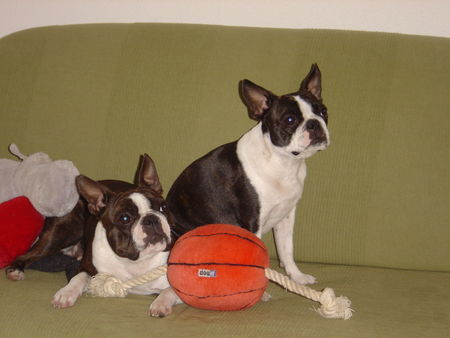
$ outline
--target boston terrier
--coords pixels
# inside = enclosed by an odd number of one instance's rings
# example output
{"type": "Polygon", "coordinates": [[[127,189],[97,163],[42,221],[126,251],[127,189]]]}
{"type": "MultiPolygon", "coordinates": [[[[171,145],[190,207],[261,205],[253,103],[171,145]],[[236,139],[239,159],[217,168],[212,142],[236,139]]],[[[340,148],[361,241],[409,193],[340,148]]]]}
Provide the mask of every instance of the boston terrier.
{"type": "MultiPolygon", "coordinates": [[[[80,272],[70,280],[68,284],[55,294],[52,301],[53,306],[57,308],[64,308],[74,305],[78,297],[86,290],[91,276],[100,273],[108,273],[124,281],[144,274],[162,265],[166,264],[172,242],[171,235],[172,218],[165,201],[162,197],[162,188],[153,162],[148,155],[144,155],[139,172],[137,186],[121,181],[108,181],[96,182],[84,176],[78,176],[76,180],[77,188],[80,194],[87,202],[87,207],[90,214],[85,223],[85,252],[81,261],[80,272]]],[[[158,317],[163,317],[171,313],[172,305],[182,302],[171,289],[165,275],[153,281],[130,289],[129,293],[142,294],[159,294],[149,309],[149,314],[158,317]]]]}
{"type": "Polygon", "coordinates": [[[321,74],[317,64],[313,64],[308,74],[301,83],[299,90],[293,93],[279,96],[245,79],[239,82],[239,93],[248,110],[249,117],[257,121],[257,125],[236,141],[220,146],[192,163],[178,177],[171,188],[166,199],[175,220],[173,231],[175,238],[195,227],[212,223],[226,223],[240,226],[254,233],[259,237],[273,228],[276,246],[281,265],[293,280],[301,284],[315,283],[315,277],[300,272],[293,258],[293,236],[296,206],[302,194],[306,172],[305,159],[328,147],[330,139],[327,127],[328,119],[327,109],[322,101],[321,74]]]}

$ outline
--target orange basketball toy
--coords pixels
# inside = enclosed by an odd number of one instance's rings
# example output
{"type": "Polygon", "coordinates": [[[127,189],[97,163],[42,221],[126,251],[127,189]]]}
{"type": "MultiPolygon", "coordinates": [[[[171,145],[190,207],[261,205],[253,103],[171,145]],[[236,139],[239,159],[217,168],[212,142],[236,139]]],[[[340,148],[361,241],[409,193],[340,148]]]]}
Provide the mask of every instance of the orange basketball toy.
{"type": "Polygon", "coordinates": [[[224,224],[213,224],[199,227],[185,234],[177,240],[171,252],[168,262],[167,276],[172,287],[180,298],[186,303],[197,308],[213,310],[240,310],[250,307],[259,301],[267,286],[268,281],[265,275],[265,270],[269,265],[269,258],[264,243],[252,233],[237,226],[224,224]]]}

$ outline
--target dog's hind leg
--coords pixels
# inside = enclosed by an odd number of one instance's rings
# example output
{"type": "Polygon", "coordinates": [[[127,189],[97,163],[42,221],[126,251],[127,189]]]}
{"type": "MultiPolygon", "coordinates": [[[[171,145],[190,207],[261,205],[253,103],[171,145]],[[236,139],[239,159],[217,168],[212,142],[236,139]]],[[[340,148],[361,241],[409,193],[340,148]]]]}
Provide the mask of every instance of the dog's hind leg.
{"type": "Polygon", "coordinates": [[[37,261],[42,258],[48,257],[57,253],[63,249],[79,243],[82,238],[83,234],[84,218],[83,213],[84,207],[81,200],[72,212],[67,215],[60,217],[52,217],[46,218],[43,229],[40,234],[38,239],[26,254],[17,257],[5,271],[8,279],[16,281],[25,279],[24,269],[32,263],[37,261]]]}

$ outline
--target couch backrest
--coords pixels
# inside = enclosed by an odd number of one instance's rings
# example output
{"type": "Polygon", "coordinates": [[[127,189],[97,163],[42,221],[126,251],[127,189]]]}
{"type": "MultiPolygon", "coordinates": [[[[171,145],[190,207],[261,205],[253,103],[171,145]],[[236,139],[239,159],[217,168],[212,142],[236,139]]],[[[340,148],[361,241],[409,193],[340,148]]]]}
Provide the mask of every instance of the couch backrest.
{"type": "MultiPolygon", "coordinates": [[[[8,157],[8,143],[16,142],[24,153],[47,152],[53,159],[71,159],[81,172],[96,179],[114,178],[132,181],[140,153],[148,152],[156,162],[166,192],[177,175],[193,160],[216,146],[236,139],[252,126],[237,91],[238,80],[247,78],[279,94],[295,91],[312,63],[318,62],[323,74],[323,97],[329,109],[332,143],[329,149],[308,160],[308,176],[303,197],[298,209],[295,239],[295,257],[304,261],[433,270],[450,270],[449,181],[449,133],[450,39],[377,33],[321,30],[291,30],[167,24],[102,24],[39,28],[15,33],[0,40],[0,158],[8,157]]],[[[271,238],[266,237],[273,253],[271,238]]]]}

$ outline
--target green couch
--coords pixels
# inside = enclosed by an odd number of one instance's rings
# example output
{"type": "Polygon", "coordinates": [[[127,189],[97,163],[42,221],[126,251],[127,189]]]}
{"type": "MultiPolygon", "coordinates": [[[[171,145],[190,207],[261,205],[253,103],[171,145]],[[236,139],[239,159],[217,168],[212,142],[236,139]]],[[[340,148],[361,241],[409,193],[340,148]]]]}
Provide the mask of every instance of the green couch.
{"type": "MultiPolygon", "coordinates": [[[[272,283],[268,288],[274,299],[239,312],[219,312],[199,310],[183,305],[176,306],[172,315],[164,319],[148,318],[145,311],[154,297],[133,295],[123,299],[82,296],[73,308],[57,310],[49,304],[53,294],[66,283],[64,273],[46,273],[27,270],[25,281],[13,282],[0,275],[0,337],[162,337],[206,336],[269,337],[447,337],[450,333],[450,272],[449,172],[450,40],[442,38],[348,31],[267,29],[175,24],[98,24],[38,28],[15,33],[0,39],[0,158],[12,158],[6,149],[9,143],[15,142],[25,154],[46,151],[53,159],[71,159],[82,173],[96,179],[133,179],[139,155],[147,151],[155,161],[166,192],[181,170],[199,156],[219,145],[236,139],[252,126],[237,91],[238,80],[247,78],[279,94],[296,90],[311,64],[317,61],[323,73],[323,95],[330,112],[331,147],[308,160],[308,176],[303,197],[299,204],[295,237],[295,256],[304,272],[314,275],[320,281],[313,288],[331,287],[351,300],[355,313],[351,320],[324,319],[311,310],[316,303],[288,292],[272,283]]],[[[270,249],[273,267],[278,267],[271,234],[263,237],[270,249]]]]}

